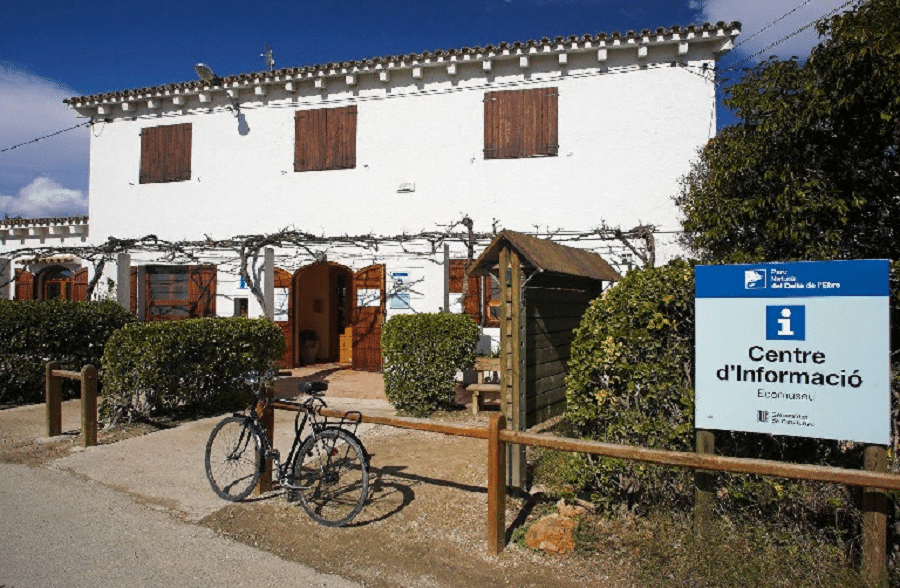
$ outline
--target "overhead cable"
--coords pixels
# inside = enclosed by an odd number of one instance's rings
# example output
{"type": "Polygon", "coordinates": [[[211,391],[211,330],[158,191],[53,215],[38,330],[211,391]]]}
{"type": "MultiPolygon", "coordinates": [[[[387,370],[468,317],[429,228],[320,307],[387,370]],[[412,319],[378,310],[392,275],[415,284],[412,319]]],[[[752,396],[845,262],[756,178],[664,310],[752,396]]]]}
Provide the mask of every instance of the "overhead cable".
{"type": "Polygon", "coordinates": [[[86,126],[91,124],[91,122],[87,121],[66,129],[60,130],[13,146],[4,149],[0,149],[0,153],[10,151],[20,147],[34,143],[78,128],[86,126]]]}

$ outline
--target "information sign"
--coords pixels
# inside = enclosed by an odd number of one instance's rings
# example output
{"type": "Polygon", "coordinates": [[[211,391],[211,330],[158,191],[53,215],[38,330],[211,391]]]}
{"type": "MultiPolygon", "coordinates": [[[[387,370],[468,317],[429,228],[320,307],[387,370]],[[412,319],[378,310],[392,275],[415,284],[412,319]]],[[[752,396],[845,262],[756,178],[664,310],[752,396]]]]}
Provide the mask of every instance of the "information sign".
{"type": "Polygon", "coordinates": [[[890,436],[890,380],[888,263],[885,259],[850,261],[804,262],[696,267],[696,383],[695,426],[700,429],[728,430],[888,444],[890,436]]]}

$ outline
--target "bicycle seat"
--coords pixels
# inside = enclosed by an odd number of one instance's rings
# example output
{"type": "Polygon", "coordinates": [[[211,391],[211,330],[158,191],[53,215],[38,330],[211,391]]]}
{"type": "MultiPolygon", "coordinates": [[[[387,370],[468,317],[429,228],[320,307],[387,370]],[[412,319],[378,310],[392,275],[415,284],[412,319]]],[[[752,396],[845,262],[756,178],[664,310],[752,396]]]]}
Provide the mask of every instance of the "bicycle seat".
{"type": "Polygon", "coordinates": [[[320,395],[328,389],[328,382],[317,381],[315,382],[301,382],[298,386],[298,391],[301,393],[315,396],[320,395]]]}

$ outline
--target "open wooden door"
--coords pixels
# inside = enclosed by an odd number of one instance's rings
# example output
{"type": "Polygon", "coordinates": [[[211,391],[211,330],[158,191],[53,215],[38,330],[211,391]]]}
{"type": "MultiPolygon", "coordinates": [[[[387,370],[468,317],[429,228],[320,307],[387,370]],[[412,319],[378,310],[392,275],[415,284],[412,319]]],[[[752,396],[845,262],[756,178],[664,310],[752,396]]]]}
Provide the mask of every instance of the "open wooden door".
{"type": "Polygon", "coordinates": [[[15,300],[31,300],[35,298],[34,293],[34,278],[33,274],[25,270],[16,270],[15,287],[15,300]]]}
{"type": "Polygon", "coordinates": [[[354,273],[351,299],[353,305],[351,317],[352,335],[352,367],[357,370],[382,371],[381,335],[385,312],[385,291],[386,273],[384,264],[376,264],[354,273]]]}

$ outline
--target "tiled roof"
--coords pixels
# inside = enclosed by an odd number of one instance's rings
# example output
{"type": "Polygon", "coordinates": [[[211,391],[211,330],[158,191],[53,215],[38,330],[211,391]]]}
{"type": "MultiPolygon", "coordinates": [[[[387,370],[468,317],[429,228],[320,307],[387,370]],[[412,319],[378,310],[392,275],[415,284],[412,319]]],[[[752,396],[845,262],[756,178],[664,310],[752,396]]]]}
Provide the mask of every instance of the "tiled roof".
{"type": "Polygon", "coordinates": [[[0,219],[0,227],[23,227],[40,226],[63,225],[79,225],[88,223],[88,216],[78,216],[74,217],[59,217],[37,218],[14,218],[0,219]]]}
{"type": "Polygon", "coordinates": [[[284,68],[273,71],[266,71],[233,75],[220,78],[213,83],[197,80],[144,88],[118,91],[85,96],[68,98],[64,102],[71,105],[117,99],[140,98],[166,93],[189,94],[206,89],[227,87],[267,81],[296,79],[302,76],[323,75],[338,72],[369,71],[401,67],[411,67],[417,64],[464,59],[499,57],[509,54],[561,51],[598,47],[636,46],[737,36],[740,31],[741,22],[719,23],[714,24],[662,27],[652,30],[605,33],[550,37],[522,42],[503,42],[490,45],[398,55],[390,55],[361,60],[284,68]]]}

